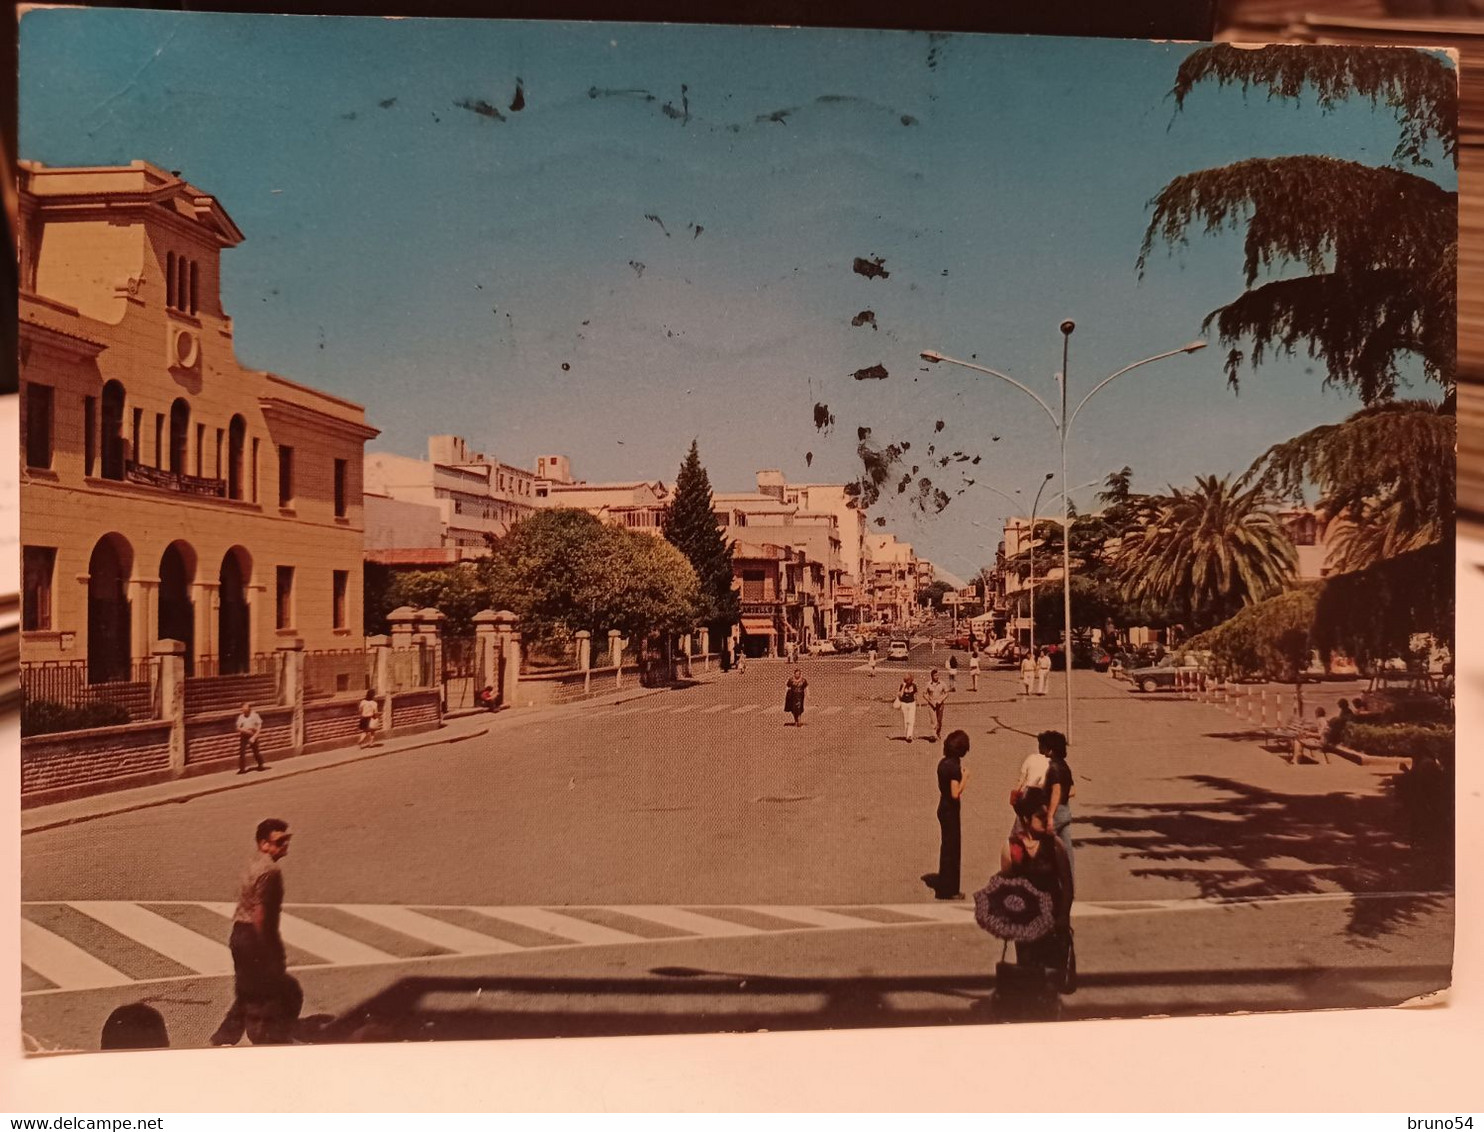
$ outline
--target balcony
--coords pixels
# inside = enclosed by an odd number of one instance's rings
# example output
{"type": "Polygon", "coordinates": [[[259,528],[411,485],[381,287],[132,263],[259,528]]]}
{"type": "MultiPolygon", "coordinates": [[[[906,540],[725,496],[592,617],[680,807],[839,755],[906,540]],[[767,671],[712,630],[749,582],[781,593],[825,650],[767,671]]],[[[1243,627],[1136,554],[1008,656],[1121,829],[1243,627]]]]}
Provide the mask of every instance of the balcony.
{"type": "Polygon", "coordinates": [[[227,481],[172,472],[127,461],[125,465],[125,481],[160,488],[190,495],[225,498],[227,494],[227,481]]]}

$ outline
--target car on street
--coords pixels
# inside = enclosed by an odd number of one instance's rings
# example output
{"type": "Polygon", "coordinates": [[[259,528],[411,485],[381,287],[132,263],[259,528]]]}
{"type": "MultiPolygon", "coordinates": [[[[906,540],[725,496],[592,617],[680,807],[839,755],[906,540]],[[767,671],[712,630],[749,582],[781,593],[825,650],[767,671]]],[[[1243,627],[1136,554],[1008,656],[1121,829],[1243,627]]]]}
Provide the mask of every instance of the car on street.
{"type": "Polygon", "coordinates": [[[831,640],[826,639],[815,642],[810,646],[809,650],[811,655],[833,655],[840,651],[831,640]]]}
{"type": "Polygon", "coordinates": [[[890,641],[887,652],[887,660],[905,660],[909,659],[909,646],[907,641],[903,639],[894,639],[890,641]]]}
{"type": "Polygon", "coordinates": [[[1163,689],[1174,689],[1180,678],[1197,675],[1204,670],[1201,664],[1192,658],[1178,657],[1172,654],[1155,664],[1143,667],[1129,668],[1124,673],[1135,691],[1150,693],[1163,689]]]}
{"type": "Polygon", "coordinates": [[[835,651],[841,653],[853,652],[860,648],[860,640],[851,634],[840,634],[833,638],[832,643],[835,651]]]}

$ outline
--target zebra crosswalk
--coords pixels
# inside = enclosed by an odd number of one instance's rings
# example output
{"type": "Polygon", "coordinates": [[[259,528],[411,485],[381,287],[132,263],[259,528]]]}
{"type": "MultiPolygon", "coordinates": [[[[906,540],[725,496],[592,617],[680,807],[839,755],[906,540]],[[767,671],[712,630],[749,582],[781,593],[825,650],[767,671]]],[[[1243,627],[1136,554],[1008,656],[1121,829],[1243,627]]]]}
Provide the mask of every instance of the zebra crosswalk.
{"type": "MultiPolygon", "coordinates": [[[[291,970],[360,966],[425,958],[497,955],[541,949],[621,945],[668,940],[972,923],[972,905],[965,903],[824,906],[778,905],[447,906],[441,905],[295,904],[284,907],[280,927],[291,970]]],[[[220,902],[71,901],[23,903],[21,925],[22,995],[35,995],[232,974],[232,959],[227,945],[234,905],[220,902]]]]}
{"type": "MultiPolygon", "coordinates": [[[[669,703],[656,705],[651,703],[602,705],[584,709],[587,718],[611,718],[673,716],[742,716],[755,713],[785,715],[781,704],[736,701],[707,704],[689,703],[676,706],[669,703]]],[[[811,717],[864,716],[873,712],[886,714],[890,705],[884,701],[878,703],[832,704],[809,707],[805,714],[811,717]]]]}

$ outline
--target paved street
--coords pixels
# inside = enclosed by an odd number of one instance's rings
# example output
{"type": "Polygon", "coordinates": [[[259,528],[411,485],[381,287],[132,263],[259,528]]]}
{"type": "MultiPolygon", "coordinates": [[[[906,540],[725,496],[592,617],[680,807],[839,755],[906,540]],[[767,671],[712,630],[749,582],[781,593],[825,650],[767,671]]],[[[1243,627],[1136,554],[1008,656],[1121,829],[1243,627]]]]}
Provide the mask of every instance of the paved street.
{"type": "MultiPolygon", "coordinates": [[[[934,902],[919,877],[936,866],[935,742],[904,743],[891,700],[904,669],[924,673],[931,658],[919,646],[908,663],[882,663],[873,679],[858,656],[806,659],[810,687],[803,728],[786,727],[781,699],[789,668],[776,661],[624,703],[501,717],[488,735],[27,835],[23,844],[25,1031],[38,1048],[89,1048],[113,1004],[150,996],[170,1020],[177,1045],[202,1042],[231,997],[225,923],[255,822],[271,814],[292,823],[287,939],[312,1012],[335,1015],[344,1037],[359,1017],[401,1037],[729,1029],[979,1020],[999,948],[972,924],[969,906],[934,902]]],[[[1078,949],[1085,989],[1066,1003],[1069,1016],[1390,1002],[1445,985],[1451,945],[1452,899],[1400,842],[1381,769],[1336,762],[1294,767],[1252,742],[1246,724],[1213,705],[1132,693],[1106,676],[1078,671],[1071,763],[1077,776],[1078,949]]],[[[1037,730],[1062,726],[1061,673],[1044,696],[1023,701],[1010,671],[986,671],[976,695],[961,681],[946,722],[971,734],[964,808],[964,879],[969,890],[993,873],[1010,818],[1006,795],[1037,730]]]]}

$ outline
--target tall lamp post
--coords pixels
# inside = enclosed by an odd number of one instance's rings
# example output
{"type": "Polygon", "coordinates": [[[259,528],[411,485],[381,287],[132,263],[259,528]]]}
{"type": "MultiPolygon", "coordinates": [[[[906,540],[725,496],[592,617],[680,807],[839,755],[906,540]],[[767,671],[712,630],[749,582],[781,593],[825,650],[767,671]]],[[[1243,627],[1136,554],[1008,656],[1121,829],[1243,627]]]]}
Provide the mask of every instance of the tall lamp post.
{"type": "Polygon", "coordinates": [[[1063,561],[1065,677],[1065,731],[1069,739],[1071,735],[1072,686],[1069,544],[1068,536],[1070,496],[1067,487],[1067,443],[1070,430],[1078,414],[1091,398],[1120,376],[1135,369],[1176,355],[1193,353],[1206,347],[1206,342],[1197,341],[1130,363],[1099,381],[1068,414],[1068,380],[1069,340],[1076,327],[1072,320],[1064,320],[1059,328],[1063,338],[1063,367],[1056,377],[1059,390],[1060,410],[1058,414],[1041,396],[1019,381],[992,368],[944,355],[935,351],[922,351],[919,357],[930,363],[947,363],[995,377],[1015,387],[1032,398],[1046,414],[1057,434],[1060,449],[1063,514],[1063,561]]]}

